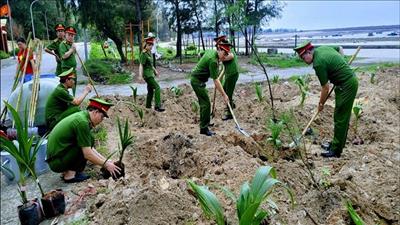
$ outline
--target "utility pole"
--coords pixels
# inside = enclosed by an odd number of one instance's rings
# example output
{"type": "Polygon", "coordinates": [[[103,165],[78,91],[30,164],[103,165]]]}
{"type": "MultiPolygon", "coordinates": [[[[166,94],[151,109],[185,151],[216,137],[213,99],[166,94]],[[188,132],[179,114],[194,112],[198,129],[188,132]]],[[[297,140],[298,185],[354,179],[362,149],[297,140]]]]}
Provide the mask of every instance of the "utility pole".
{"type": "Polygon", "coordinates": [[[8,15],[10,23],[10,29],[11,35],[12,45],[13,59],[17,58],[15,57],[14,44],[13,29],[12,23],[11,8],[9,4],[9,0],[7,0],[7,4],[9,11],[9,15],[8,15]]]}
{"type": "Polygon", "coordinates": [[[35,32],[33,18],[32,8],[34,3],[35,3],[40,0],[34,0],[30,5],[30,7],[31,21],[32,25],[33,39],[35,39],[35,32]]]}

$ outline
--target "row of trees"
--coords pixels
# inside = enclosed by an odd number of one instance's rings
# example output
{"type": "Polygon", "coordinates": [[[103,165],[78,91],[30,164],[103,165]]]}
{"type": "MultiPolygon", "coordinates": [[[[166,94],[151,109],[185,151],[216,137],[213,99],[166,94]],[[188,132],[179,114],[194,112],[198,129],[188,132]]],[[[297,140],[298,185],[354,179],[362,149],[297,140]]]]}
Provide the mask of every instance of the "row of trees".
{"type": "MultiPolygon", "coordinates": [[[[171,29],[160,29],[158,36],[170,36],[176,34],[176,57],[182,57],[182,34],[198,34],[203,49],[205,50],[204,33],[213,31],[217,37],[222,34],[228,35],[233,44],[237,49],[236,40],[239,35],[245,38],[245,55],[251,53],[249,43],[254,44],[255,38],[261,26],[267,25],[270,20],[281,15],[284,4],[276,0],[269,1],[263,0],[112,0],[56,0],[52,1],[44,0],[39,0],[34,7],[35,30],[37,34],[44,34],[45,22],[40,16],[46,13],[50,35],[55,35],[53,29],[54,25],[59,22],[78,25],[83,28],[94,30],[104,38],[111,38],[115,43],[122,61],[127,61],[123,51],[123,44],[125,36],[125,25],[129,23],[138,24],[142,21],[150,20],[151,31],[155,32],[157,26],[163,27],[167,26],[171,29]],[[156,15],[162,15],[159,21],[156,15]]],[[[29,11],[29,5],[34,0],[10,0],[14,20],[24,33],[28,33],[31,29],[29,11]]],[[[140,26],[134,26],[134,32],[136,41],[141,44],[141,34],[148,31],[142,30],[140,26]]],[[[20,36],[19,31],[15,35],[20,36]]]]}

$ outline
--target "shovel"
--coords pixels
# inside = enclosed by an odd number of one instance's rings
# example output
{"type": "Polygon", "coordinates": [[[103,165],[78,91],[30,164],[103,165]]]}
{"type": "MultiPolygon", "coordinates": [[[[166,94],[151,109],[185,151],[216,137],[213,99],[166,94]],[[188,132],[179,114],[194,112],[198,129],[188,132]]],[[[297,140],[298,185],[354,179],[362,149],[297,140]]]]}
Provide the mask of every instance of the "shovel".
{"type": "Polygon", "coordinates": [[[242,130],[244,129],[240,127],[239,123],[238,123],[233,111],[231,106],[229,102],[227,103],[231,114],[232,114],[232,116],[236,125],[236,129],[245,136],[247,137],[251,137],[250,136],[245,130],[242,130]]]}
{"type": "MultiPolygon", "coordinates": [[[[212,107],[211,118],[214,118],[215,117],[216,103],[215,105],[216,99],[216,87],[214,87],[213,103],[212,107]]],[[[222,78],[224,74],[225,70],[225,68],[223,64],[221,65],[223,66],[219,66],[223,68],[220,71],[219,75],[217,79],[221,81],[222,78]]]]}
{"type": "Polygon", "coordinates": [[[99,95],[94,85],[94,83],[86,67],[78,53],[76,53],[77,56],[80,62],[86,73],[88,77],[89,82],[92,86],[96,94],[96,97],[99,97],[99,95]]]}
{"type": "MultiPolygon", "coordinates": [[[[302,137],[304,137],[305,134],[312,123],[316,118],[319,114],[319,111],[317,110],[311,119],[308,123],[306,127],[304,129],[300,137],[296,138],[295,142],[290,143],[289,146],[289,147],[293,147],[298,145],[299,144],[302,137]]],[[[351,65],[354,60],[359,52],[361,48],[359,45],[356,51],[350,59],[348,63],[348,65],[351,65]]],[[[336,86],[334,85],[323,102],[323,106],[327,100],[328,99],[335,88],[336,86]]]]}

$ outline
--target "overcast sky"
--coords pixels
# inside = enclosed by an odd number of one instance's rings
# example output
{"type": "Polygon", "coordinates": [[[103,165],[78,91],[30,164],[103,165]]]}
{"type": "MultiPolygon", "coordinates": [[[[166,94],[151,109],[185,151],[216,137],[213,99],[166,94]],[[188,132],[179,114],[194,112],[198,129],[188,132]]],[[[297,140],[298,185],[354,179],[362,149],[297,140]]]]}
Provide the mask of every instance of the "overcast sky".
{"type": "Polygon", "coordinates": [[[286,5],[283,10],[281,18],[274,18],[269,24],[268,28],[276,29],[277,28],[294,28],[302,30],[307,30],[333,28],[384,25],[400,25],[400,1],[315,1],[293,1],[284,1],[286,5]]]}

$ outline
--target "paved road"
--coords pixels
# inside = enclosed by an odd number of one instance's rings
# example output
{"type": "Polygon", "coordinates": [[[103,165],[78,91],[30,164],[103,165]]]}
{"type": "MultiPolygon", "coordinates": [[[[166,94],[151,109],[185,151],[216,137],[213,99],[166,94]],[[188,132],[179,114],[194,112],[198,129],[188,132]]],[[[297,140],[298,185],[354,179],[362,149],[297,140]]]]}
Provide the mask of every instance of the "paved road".
{"type": "MultiPolygon", "coordinates": [[[[1,60],[1,73],[0,77],[1,93],[1,103],[9,97],[11,93],[12,84],[13,84],[16,71],[17,60],[12,58],[1,60]]],[[[56,62],[55,57],[43,51],[41,67],[40,74],[51,74],[55,73],[56,67],[56,62]]],[[[77,49],[80,56],[84,61],[84,47],[83,43],[77,43],[77,49]]],[[[79,60],[77,58],[78,65],[77,67],[78,75],[82,74],[80,67],[81,67],[79,60]]],[[[84,76],[79,76],[78,79],[79,79],[84,76]]],[[[88,44],[88,48],[91,46],[88,44]]]]}

